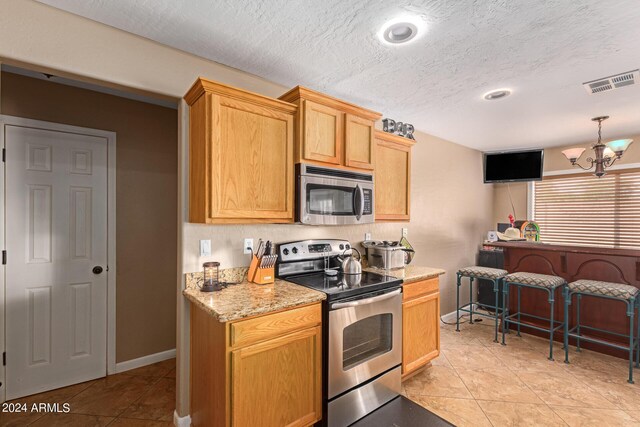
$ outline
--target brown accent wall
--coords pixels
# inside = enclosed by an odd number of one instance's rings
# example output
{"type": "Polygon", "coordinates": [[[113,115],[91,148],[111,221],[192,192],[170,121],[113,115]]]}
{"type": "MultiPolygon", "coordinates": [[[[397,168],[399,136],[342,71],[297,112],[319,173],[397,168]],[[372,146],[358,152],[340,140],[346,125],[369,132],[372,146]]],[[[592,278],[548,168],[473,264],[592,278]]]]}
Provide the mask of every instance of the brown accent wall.
{"type": "Polygon", "coordinates": [[[78,88],[3,72],[1,106],[2,114],[116,132],[116,220],[117,226],[116,361],[120,362],[175,348],[176,344],[177,211],[177,189],[178,111],[172,109],[78,88]]]}

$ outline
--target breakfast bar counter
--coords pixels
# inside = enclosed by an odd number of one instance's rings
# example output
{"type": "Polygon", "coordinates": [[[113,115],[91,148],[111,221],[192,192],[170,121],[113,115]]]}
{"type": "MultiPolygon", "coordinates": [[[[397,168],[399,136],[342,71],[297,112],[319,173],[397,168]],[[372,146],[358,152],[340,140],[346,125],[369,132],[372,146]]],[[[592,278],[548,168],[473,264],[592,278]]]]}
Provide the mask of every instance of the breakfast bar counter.
{"type": "MultiPolygon", "coordinates": [[[[502,250],[504,255],[504,269],[510,273],[517,272],[527,272],[558,276],[569,282],[584,279],[626,284],[640,288],[640,250],[588,247],[530,242],[497,242],[484,244],[487,247],[502,250]]],[[[629,333],[629,321],[618,301],[597,299],[589,297],[583,297],[581,305],[581,324],[622,334],[629,333]]],[[[522,289],[521,307],[523,312],[534,315],[546,317],[549,313],[548,294],[530,289],[522,289]]],[[[581,346],[605,353],[626,357],[626,353],[596,344],[586,342],[581,346]]],[[[563,319],[564,314],[563,299],[559,288],[555,296],[556,303],[554,313],[555,319],[563,319]]],[[[571,328],[576,324],[576,313],[572,303],[569,321],[571,328]]],[[[516,298],[510,298],[510,311],[515,312],[517,305],[516,298]]],[[[612,339],[604,335],[593,331],[593,336],[599,338],[612,339]]],[[[554,339],[561,341],[563,331],[558,331],[554,339]]],[[[540,334],[527,327],[524,331],[534,334],[540,334]]],[[[538,321],[532,319],[531,323],[536,324],[538,321]]]]}

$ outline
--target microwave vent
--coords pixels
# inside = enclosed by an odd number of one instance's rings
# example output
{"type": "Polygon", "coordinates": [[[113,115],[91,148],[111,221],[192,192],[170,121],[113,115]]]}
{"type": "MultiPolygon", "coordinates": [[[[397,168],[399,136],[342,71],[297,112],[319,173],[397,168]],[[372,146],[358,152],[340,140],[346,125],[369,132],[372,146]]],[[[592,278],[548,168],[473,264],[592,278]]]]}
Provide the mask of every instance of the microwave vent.
{"type": "Polygon", "coordinates": [[[637,81],[640,80],[640,71],[638,69],[631,71],[583,83],[583,86],[589,94],[601,93],[636,84],[637,81]]]}

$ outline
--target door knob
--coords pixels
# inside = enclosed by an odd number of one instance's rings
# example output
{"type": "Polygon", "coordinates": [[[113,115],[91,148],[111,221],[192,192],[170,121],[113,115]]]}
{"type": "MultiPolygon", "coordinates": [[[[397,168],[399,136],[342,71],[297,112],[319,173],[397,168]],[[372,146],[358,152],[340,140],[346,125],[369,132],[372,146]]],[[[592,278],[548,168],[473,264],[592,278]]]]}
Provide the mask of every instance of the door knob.
{"type": "Polygon", "coordinates": [[[94,268],[93,266],[92,272],[97,275],[97,274],[101,274],[103,272],[103,268],[100,266],[95,266],[94,268]]]}

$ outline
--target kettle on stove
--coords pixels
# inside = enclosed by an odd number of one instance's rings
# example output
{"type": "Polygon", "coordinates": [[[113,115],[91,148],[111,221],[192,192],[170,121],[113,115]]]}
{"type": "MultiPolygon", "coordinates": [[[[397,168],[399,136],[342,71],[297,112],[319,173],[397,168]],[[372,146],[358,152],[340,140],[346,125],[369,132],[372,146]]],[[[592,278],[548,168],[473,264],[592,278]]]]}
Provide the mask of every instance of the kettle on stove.
{"type": "Polygon", "coordinates": [[[361,254],[357,248],[351,248],[351,250],[357,252],[358,256],[358,260],[352,256],[354,255],[345,257],[344,254],[349,249],[345,249],[344,253],[338,258],[341,262],[341,266],[343,275],[360,275],[362,272],[361,258],[362,260],[361,254]]]}

